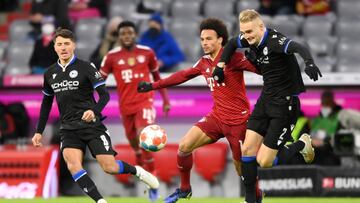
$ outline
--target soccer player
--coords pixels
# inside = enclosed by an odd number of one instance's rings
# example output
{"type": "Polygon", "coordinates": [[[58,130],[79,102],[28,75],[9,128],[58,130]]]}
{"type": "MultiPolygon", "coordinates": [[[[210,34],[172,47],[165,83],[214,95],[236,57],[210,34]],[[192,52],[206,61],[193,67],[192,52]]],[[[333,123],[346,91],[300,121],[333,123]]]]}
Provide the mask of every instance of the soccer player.
{"type": "Polygon", "coordinates": [[[242,146],[242,165],[243,179],[246,190],[245,202],[250,203],[255,203],[255,185],[257,174],[257,163],[262,167],[270,167],[274,165],[286,163],[293,156],[299,152],[303,155],[305,162],[310,163],[314,160],[314,150],[311,145],[310,135],[304,134],[300,137],[298,142],[285,146],[283,145],[291,138],[291,132],[294,127],[296,121],[297,115],[300,110],[299,94],[305,91],[305,89],[301,75],[299,66],[293,53],[299,53],[306,63],[305,73],[315,81],[322,76],[311,55],[308,49],[296,42],[291,40],[280,33],[274,30],[265,27],[260,15],[254,10],[244,10],[239,14],[240,28],[240,35],[231,39],[224,49],[220,62],[218,63],[213,75],[215,79],[219,82],[227,78],[226,73],[222,68],[229,61],[231,56],[238,47],[249,47],[250,49],[247,56],[256,66],[263,76],[264,86],[261,94],[249,119],[244,143],[242,146]]]}
{"type": "MultiPolygon", "coordinates": [[[[192,152],[197,148],[215,142],[221,138],[225,137],[229,142],[232,153],[234,165],[239,176],[241,175],[240,159],[241,155],[240,142],[244,140],[246,125],[249,115],[249,103],[247,98],[243,76],[243,71],[246,70],[256,72],[256,68],[247,60],[241,52],[237,52],[233,55],[225,73],[226,78],[222,83],[215,82],[212,76],[212,72],[220,58],[222,51],[222,46],[226,44],[228,38],[228,34],[226,26],[221,20],[210,18],[202,21],[200,25],[200,33],[201,45],[205,55],[197,61],[193,67],[179,71],[164,79],[151,83],[142,81],[138,84],[138,92],[146,92],[167,87],[178,85],[200,75],[203,75],[210,89],[214,101],[214,105],[211,112],[196,123],[186,134],[180,141],[177,160],[181,178],[181,185],[176,191],[165,199],[165,203],[173,203],[177,201],[181,198],[190,198],[192,194],[190,182],[190,173],[193,163],[192,152]]],[[[258,193],[260,203],[262,197],[258,193]]]]}
{"type": "Polygon", "coordinates": [[[106,201],[98,191],[96,186],[82,166],[83,157],[88,146],[92,155],[97,160],[104,171],[110,174],[131,174],[137,177],[145,183],[152,189],[156,190],[160,186],[157,178],[139,166],[133,166],[121,160],[115,160],[116,153],[112,148],[110,136],[108,131],[102,122],[101,112],[109,100],[109,95],[105,86],[105,82],[101,75],[93,65],[88,62],[79,59],[74,55],[75,45],[75,39],[73,34],[70,30],[58,28],[54,36],[54,48],[59,58],[57,62],[50,66],[44,74],[44,80],[43,91],[44,95],[41,106],[40,116],[36,131],[32,139],[32,143],[36,147],[42,146],[41,139],[51,109],[54,96],[56,96],[56,100],[59,108],[61,124],[60,129],[61,141],[60,146],[63,156],[68,168],[74,179],[87,195],[91,197],[96,203],[106,203],[106,201]],[[95,89],[99,95],[99,100],[96,102],[93,95],[95,89]]]}
{"type": "MultiPolygon", "coordinates": [[[[145,94],[139,94],[137,91],[137,83],[144,80],[150,82],[150,71],[155,81],[160,80],[160,75],[156,57],[152,49],[146,46],[138,45],[136,43],[136,38],[137,34],[134,22],[124,21],[119,24],[117,29],[119,36],[119,42],[121,46],[113,49],[105,56],[102,62],[100,72],[105,79],[111,73],[113,73],[117,84],[117,90],[119,97],[120,110],[127,138],[131,146],[135,152],[137,164],[144,166],[144,168],[153,173],[154,171],[154,160],[152,154],[139,147],[139,136],[142,129],[148,125],[153,124],[155,120],[156,113],[153,107],[153,101],[154,93],[150,92],[145,94]]],[[[166,89],[161,89],[160,93],[163,99],[163,110],[166,116],[170,108],[169,100],[166,89]]],[[[157,194],[150,193],[155,191],[151,190],[149,194],[150,199],[156,198],[157,194]]]]}

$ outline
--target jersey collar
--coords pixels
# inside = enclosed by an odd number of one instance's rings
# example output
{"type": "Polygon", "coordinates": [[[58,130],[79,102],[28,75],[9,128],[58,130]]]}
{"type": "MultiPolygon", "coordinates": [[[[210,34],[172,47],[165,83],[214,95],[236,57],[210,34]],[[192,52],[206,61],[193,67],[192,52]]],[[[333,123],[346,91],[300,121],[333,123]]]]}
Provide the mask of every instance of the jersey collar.
{"type": "Polygon", "coordinates": [[[63,66],[60,62],[60,59],[58,59],[57,63],[59,67],[63,69],[64,72],[65,70],[68,66],[73,64],[77,58],[75,54],[74,54],[69,62],[63,66]]]}
{"type": "Polygon", "coordinates": [[[268,32],[269,32],[267,28],[266,28],[265,32],[262,38],[261,39],[260,43],[259,44],[257,47],[258,47],[262,46],[265,42],[266,38],[267,40],[268,32]]]}

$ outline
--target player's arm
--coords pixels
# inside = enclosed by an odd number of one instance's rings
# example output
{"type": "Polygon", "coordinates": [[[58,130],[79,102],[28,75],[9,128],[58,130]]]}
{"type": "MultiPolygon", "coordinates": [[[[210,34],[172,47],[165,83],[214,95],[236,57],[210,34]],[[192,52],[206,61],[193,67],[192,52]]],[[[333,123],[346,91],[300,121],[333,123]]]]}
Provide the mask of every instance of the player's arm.
{"type": "Polygon", "coordinates": [[[241,37],[239,34],[239,36],[231,38],[225,46],[223,50],[223,52],[220,59],[213,72],[213,76],[216,81],[220,83],[224,81],[224,71],[223,69],[228,62],[229,62],[232,55],[233,55],[237,48],[239,48],[244,47],[243,43],[244,43],[242,39],[241,41],[241,37]]]}
{"type": "Polygon", "coordinates": [[[178,85],[183,83],[201,74],[200,70],[198,68],[194,67],[195,68],[189,68],[179,71],[176,72],[169,76],[169,77],[161,79],[153,83],[144,82],[144,81],[139,82],[138,87],[138,92],[147,92],[153,90],[169,87],[178,85]]]}
{"type": "Polygon", "coordinates": [[[42,146],[41,140],[43,131],[44,131],[46,125],[52,106],[54,95],[54,93],[51,87],[46,81],[45,75],[44,74],[44,78],[43,99],[41,104],[39,120],[37,124],[36,132],[33,137],[32,140],[32,142],[35,147],[39,147],[42,146]]]}
{"type": "Polygon", "coordinates": [[[260,72],[253,63],[249,61],[247,57],[245,57],[245,55],[240,52],[238,52],[232,56],[234,57],[232,58],[230,63],[229,64],[229,68],[230,66],[233,67],[235,69],[243,70],[255,73],[260,75],[261,74],[260,72]]]}
{"type": "Polygon", "coordinates": [[[111,57],[108,57],[108,55],[105,55],[102,61],[100,66],[100,70],[99,71],[104,79],[105,80],[106,80],[108,76],[112,71],[112,66],[111,57]]]}
{"type": "MultiPolygon", "coordinates": [[[[163,111],[165,114],[165,116],[167,116],[169,111],[170,111],[171,107],[168,95],[167,90],[166,88],[163,88],[159,89],[160,94],[163,100],[163,111]]],[[[153,78],[155,82],[160,80],[161,79],[160,74],[158,70],[154,71],[152,73],[153,78]]]]}
{"type": "Polygon", "coordinates": [[[306,65],[305,72],[310,78],[311,79],[315,81],[318,80],[318,76],[322,77],[322,75],[319,69],[315,64],[310,52],[305,46],[297,42],[290,40],[286,43],[284,52],[287,53],[291,54],[294,53],[298,53],[303,59],[306,65]]]}

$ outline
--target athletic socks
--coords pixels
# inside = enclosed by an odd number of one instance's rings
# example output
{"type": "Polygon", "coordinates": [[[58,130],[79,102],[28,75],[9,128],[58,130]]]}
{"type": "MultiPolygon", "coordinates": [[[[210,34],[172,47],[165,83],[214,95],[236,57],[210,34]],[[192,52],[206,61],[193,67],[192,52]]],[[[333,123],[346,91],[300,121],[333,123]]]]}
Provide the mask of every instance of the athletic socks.
{"type": "Polygon", "coordinates": [[[245,188],[245,201],[248,203],[255,203],[256,199],[256,191],[257,171],[257,164],[256,157],[254,156],[243,156],[242,158],[241,156],[242,166],[241,164],[243,181],[245,188]]]}
{"type": "Polygon", "coordinates": [[[192,168],[193,162],[193,160],[192,153],[184,153],[180,151],[178,151],[177,158],[178,168],[180,172],[180,180],[181,178],[180,188],[182,191],[186,191],[190,189],[191,189],[190,182],[190,173],[192,168]]]}
{"type": "Polygon", "coordinates": [[[155,169],[154,162],[154,160],[152,152],[147,152],[149,151],[142,150],[142,161],[145,169],[151,173],[154,173],[155,169]]]}
{"type": "Polygon", "coordinates": [[[76,173],[72,176],[75,182],[78,183],[78,184],[83,191],[96,202],[104,197],[99,193],[95,184],[87,174],[87,172],[83,169],[76,173]]]}
{"type": "Polygon", "coordinates": [[[289,145],[285,145],[278,150],[277,156],[273,164],[273,165],[277,165],[286,164],[291,158],[295,156],[295,154],[303,149],[305,145],[305,143],[301,141],[298,141],[294,143],[289,145]]]}
{"type": "Polygon", "coordinates": [[[123,161],[119,160],[115,161],[118,163],[119,167],[119,174],[129,174],[129,173],[133,175],[136,175],[136,171],[137,172],[135,167],[123,161]]]}

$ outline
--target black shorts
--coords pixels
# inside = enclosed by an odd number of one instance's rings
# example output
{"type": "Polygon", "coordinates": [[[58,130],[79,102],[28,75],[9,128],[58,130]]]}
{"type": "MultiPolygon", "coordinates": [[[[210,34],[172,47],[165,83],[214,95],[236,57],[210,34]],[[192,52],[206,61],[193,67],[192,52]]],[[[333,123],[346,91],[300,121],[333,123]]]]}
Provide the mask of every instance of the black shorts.
{"type": "Polygon", "coordinates": [[[76,130],[63,130],[65,129],[60,130],[60,134],[61,138],[60,147],[61,151],[66,148],[74,148],[81,149],[85,155],[87,145],[93,157],[96,158],[96,155],[107,154],[116,156],[117,152],[113,150],[111,140],[109,134],[109,132],[104,125],[103,125],[92,128],[87,128],[76,130]]]}
{"type": "Polygon", "coordinates": [[[291,139],[291,133],[295,126],[298,116],[300,112],[300,102],[298,96],[291,96],[276,98],[270,98],[266,95],[262,94],[258,100],[252,113],[249,119],[247,130],[248,129],[252,130],[258,133],[264,137],[263,144],[272,149],[278,149],[291,139]]]}

